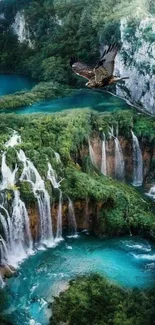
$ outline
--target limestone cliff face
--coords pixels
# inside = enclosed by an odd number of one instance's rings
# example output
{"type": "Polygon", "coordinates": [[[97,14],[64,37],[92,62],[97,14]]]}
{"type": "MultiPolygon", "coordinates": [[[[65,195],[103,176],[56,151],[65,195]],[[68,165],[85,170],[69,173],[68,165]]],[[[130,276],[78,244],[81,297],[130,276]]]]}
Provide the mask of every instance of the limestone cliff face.
{"type": "MultiPolygon", "coordinates": [[[[149,142],[148,139],[143,137],[143,138],[139,139],[141,151],[142,151],[143,163],[143,170],[144,182],[143,184],[147,191],[147,189],[149,189],[151,182],[152,184],[152,179],[154,179],[154,172],[152,166],[154,165],[155,155],[155,151],[153,142],[149,142]]],[[[133,182],[133,149],[132,138],[126,138],[123,136],[119,136],[119,139],[123,154],[125,167],[125,181],[131,183],[133,182]]],[[[106,142],[106,149],[107,171],[107,175],[112,177],[115,178],[115,144],[113,139],[108,139],[106,142]]],[[[102,150],[102,144],[100,138],[95,135],[95,137],[92,137],[91,142],[95,155],[98,169],[100,170],[101,168],[102,150]]]]}
{"type": "Polygon", "coordinates": [[[14,18],[14,23],[12,24],[12,28],[15,34],[17,35],[19,42],[27,42],[30,48],[31,48],[35,47],[30,38],[30,33],[28,25],[26,22],[24,11],[24,10],[17,12],[14,18]]]}
{"type": "Polygon", "coordinates": [[[145,18],[136,23],[130,22],[125,18],[121,20],[120,27],[122,47],[120,54],[117,55],[116,62],[115,73],[124,76],[128,76],[129,78],[125,83],[121,85],[117,85],[116,90],[116,94],[130,100],[133,103],[137,104],[141,106],[147,111],[155,115],[155,18],[145,18]]]}

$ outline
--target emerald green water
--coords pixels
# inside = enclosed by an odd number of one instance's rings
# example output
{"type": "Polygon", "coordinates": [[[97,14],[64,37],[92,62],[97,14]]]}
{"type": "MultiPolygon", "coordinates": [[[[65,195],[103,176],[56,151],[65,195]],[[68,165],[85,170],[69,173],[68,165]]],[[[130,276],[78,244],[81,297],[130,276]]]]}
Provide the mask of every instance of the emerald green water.
{"type": "Polygon", "coordinates": [[[41,113],[50,113],[59,112],[63,110],[80,108],[84,108],[88,107],[89,108],[94,109],[100,112],[109,111],[114,111],[120,109],[127,109],[131,108],[124,100],[110,94],[105,91],[99,91],[84,89],[74,91],[72,95],[56,99],[39,102],[29,106],[21,107],[23,108],[12,109],[4,110],[6,111],[1,110],[1,112],[10,113],[22,114],[41,113]]]}
{"type": "Polygon", "coordinates": [[[36,82],[30,78],[24,76],[12,75],[7,75],[3,74],[1,75],[0,76],[0,96],[14,93],[18,91],[24,90],[28,90],[35,86],[36,82]]]}
{"type": "Polygon", "coordinates": [[[155,245],[143,239],[131,237],[99,240],[95,237],[82,233],[75,239],[69,239],[67,238],[56,247],[46,250],[37,252],[22,263],[20,267],[18,276],[8,280],[7,285],[4,290],[8,293],[9,297],[8,308],[6,312],[10,317],[14,325],[47,325],[49,315],[48,302],[52,300],[52,296],[56,295],[65,288],[69,280],[78,275],[89,274],[93,272],[97,272],[105,276],[114,282],[127,288],[133,288],[135,287],[144,288],[153,286],[155,273],[155,245]]]}

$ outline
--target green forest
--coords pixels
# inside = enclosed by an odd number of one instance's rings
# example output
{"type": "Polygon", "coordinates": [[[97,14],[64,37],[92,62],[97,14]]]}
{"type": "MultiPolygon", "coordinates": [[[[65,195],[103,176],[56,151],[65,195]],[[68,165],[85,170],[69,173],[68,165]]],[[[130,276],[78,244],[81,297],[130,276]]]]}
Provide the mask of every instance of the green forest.
{"type": "MultiPolygon", "coordinates": [[[[69,59],[73,54],[88,63],[92,64],[96,62],[100,55],[99,51],[102,45],[114,41],[120,42],[120,18],[124,16],[129,16],[129,33],[132,33],[134,26],[138,25],[140,17],[137,19],[134,15],[139,0],[129,2],[125,0],[121,1],[111,0],[106,1],[98,0],[94,1],[90,0],[37,0],[39,1],[32,0],[26,1],[18,0],[6,0],[0,2],[0,13],[6,14],[0,18],[0,46],[1,50],[0,57],[0,71],[9,73],[14,72],[23,74],[27,74],[38,80],[44,81],[48,81],[52,80],[60,83],[79,86],[83,84],[83,80],[73,75],[69,65],[69,59]],[[27,41],[20,43],[14,34],[11,25],[14,21],[14,17],[18,11],[23,12],[29,32],[29,36],[33,46],[30,48],[27,41]]],[[[143,0],[141,3],[141,15],[152,14],[155,10],[155,6],[153,0],[147,1],[143,0]]]]}
{"type": "Polygon", "coordinates": [[[59,297],[55,299],[53,306],[53,314],[51,318],[51,325],[58,325],[62,324],[75,325],[131,325],[154,325],[155,323],[154,317],[155,317],[154,305],[155,301],[155,297],[154,290],[150,291],[142,292],[138,290],[134,290],[128,291],[113,284],[112,284],[102,277],[96,274],[79,278],[70,282],[70,287],[65,292],[61,293],[59,297]]]}

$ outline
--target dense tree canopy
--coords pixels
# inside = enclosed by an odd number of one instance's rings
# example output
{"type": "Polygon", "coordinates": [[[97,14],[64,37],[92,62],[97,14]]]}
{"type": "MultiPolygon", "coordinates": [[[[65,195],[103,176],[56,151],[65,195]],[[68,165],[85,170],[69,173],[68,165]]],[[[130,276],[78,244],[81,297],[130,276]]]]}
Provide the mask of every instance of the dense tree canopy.
{"type": "Polygon", "coordinates": [[[132,325],[151,325],[155,324],[155,314],[154,310],[155,296],[154,290],[146,292],[142,292],[139,290],[128,291],[107,282],[105,279],[98,275],[91,275],[89,276],[81,277],[74,281],[72,281],[68,290],[60,294],[59,298],[56,298],[53,306],[53,315],[51,319],[51,325],[58,325],[62,324],[73,325],[132,325]]]}

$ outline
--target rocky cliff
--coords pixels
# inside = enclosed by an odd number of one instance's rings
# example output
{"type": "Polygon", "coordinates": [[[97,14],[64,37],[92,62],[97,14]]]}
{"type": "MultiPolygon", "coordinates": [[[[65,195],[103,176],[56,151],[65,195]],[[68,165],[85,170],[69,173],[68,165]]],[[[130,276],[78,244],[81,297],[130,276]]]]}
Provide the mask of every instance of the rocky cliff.
{"type": "Polygon", "coordinates": [[[129,79],[125,81],[125,84],[116,86],[116,94],[125,98],[129,99],[132,103],[137,104],[141,106],[150,113],[155,114],[155,19],[151,17],[149,18],[145,18],[139,21],[134,22],[129,21],[126,19],[122,19],[120,25],[122,48],[120,53],[117,57],[116,64],[116,73],[125,76],[129,76],[129,79]]]}

